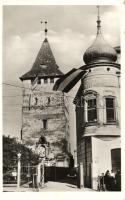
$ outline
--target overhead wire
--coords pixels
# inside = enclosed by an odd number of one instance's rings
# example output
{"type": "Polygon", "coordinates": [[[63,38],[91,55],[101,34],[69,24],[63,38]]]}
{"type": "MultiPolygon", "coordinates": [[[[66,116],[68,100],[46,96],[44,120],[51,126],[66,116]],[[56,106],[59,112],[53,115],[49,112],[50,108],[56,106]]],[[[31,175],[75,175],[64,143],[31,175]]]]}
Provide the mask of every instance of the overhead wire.
{"type": "Polygon", "coordinates": [[[4,98],[9,97],[7,98],[16,97],[22,97],[22,95],[11,95],[13,96],[9,95],[11,96],[1,96],[4,98]]]}
{"type": "MultiPolygon", "coordinates": [[[[2,84],[7,86],[20,88],[21,89],[28,89],[32,91],[34,91],[32,89],[28,87],[20,86],[8,83],[3,82],[2,84]]],[[[53,91],[46,91],[38,89],[35,89],[35,91],[40,91],[38,92],[46,93],[50,94],[50,93],[55,95],[59,95],[60,97],[60,94],[55,92],[56,91],[51,92],[53,91]]],[[[70,95],[66,95],[66,96],[71,98],[74,99],[75,97],[70,95]]],[[[22,96],[21,94],[20,96],[22,96]]],[[[7,96],[6,95],[6,97],[7,97],[7,96]]],[[[12,97],[12,96],[11,95],[11,97],[12,97]]],[[[13,97],[14,97],[14,96],[13,95],[13,97]]]]}
{"type": "MultiPolygon", "coordinates": [[[[17,110],[21,109],[22,103],[22,102],[17,104],[9,103],[5,103],[3,100],[3,106],[9,107],[15,110],[15,109],[17,110]]],[[[32,91],[32,89],[28,87],[20,86],[13,84],[4,82],[3,85],[11,87],[14,87],[18,89],[18,88],[23,89],[28,89],[33,92],[34,95],[34,91],[32,91]]],[[[36,90],[35,88],[35,91],[40,91],[42,93],[48,94],[47,93],[56,95],[60,96],[64,96],[64,93],[63,93],[60,95],[59,93],[53,92],[49,91],[51,92],[44,91],[39,89],[36,90]]],[[[19,97],[23,97],[23,93],[22,95],[6,95],[2,97],[4,98],[12,98],[19,97]]],[[[66,93],[65,97],[68,98],[68,97],[72,99],[76,98],[73,96],[67,95],[66,93]]],[[[54,105],[51,107],[53,107],[57,108],[58,106],[59,105],[54,105]]],[[[44,108],[49,106],[46,105],[43,106],[44,108]]],[[[24,106],[22,107],[26,107],[28,106],[24,106]]]]}

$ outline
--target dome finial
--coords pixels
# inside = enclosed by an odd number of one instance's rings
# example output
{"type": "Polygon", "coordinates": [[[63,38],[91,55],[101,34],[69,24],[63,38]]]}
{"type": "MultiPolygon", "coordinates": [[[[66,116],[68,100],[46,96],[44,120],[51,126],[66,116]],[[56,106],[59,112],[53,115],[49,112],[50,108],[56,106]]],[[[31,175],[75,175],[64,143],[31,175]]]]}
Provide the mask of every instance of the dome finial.
{"type": "Polygon", "coordinates": [[[98,11],[97,22],[97,35],[101,33],[101,26],[100,13],[100,6],[97,6],[98,11]]]}
{"type": "Polygon", "coordinates": [[[106,42],[101,33],[101,23],[99,9],[100,6],[97,6],[98,11],[97,22],[97,35],[93,43],[85,52],[83,58],[84,62],[87,64],[98,62],[98,63],[101,62],[111,62],[111,63],[116,61],[117,59],[117,55],[115,50],[106,42]]]}

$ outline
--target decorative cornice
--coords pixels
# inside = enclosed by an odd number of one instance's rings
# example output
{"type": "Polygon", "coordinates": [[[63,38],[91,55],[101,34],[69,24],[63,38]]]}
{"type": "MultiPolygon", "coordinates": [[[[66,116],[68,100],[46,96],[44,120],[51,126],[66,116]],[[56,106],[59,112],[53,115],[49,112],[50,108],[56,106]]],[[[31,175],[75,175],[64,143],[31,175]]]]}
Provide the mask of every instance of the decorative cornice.
{"type": "Polygon", "coordinates": [[[109,66],[114,67],[120,69],[120,67],[121,65],[117,63],[105,62],[101,62],[97,63],[94,63],[86,65],[81,66],[79,69],[85,70],[96,67],[104,66],[105,67],[109,66]]]}

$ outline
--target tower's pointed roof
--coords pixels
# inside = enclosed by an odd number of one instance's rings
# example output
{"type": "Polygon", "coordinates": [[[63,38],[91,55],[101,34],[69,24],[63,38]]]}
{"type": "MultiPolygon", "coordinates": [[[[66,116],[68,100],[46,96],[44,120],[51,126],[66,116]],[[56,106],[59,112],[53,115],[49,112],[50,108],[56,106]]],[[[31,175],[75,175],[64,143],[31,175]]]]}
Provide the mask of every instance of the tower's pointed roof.
{"type": "Polygon", "coordinates": [[[106,42],[101,33],[101,22],[99,14],[99,9],[98,11],[97,28],[97,34],[95,40],[91,46],[86,50],[84,54],[83,59],[86,64],[90,64],[91,63],[103,61],[108,62],[115,62],[117,59],[117,54],[113,47],[112,47],[106,42]]]}
{"type": "Polygon", "coordinates": [[[43,42],[38,54],[34,63],[30,71],[28,71],[28,72],[19,78],[22,80],[29,80],[34,79],[37,75],[40,78],[53,77],[57,77],[57,78],[61,76],[62,75],[64,74],[59,70],[59,69],[58,65],[57,65],[53,54],[51,49],[47,38],[45,38],[45,40],[43,42]]]}

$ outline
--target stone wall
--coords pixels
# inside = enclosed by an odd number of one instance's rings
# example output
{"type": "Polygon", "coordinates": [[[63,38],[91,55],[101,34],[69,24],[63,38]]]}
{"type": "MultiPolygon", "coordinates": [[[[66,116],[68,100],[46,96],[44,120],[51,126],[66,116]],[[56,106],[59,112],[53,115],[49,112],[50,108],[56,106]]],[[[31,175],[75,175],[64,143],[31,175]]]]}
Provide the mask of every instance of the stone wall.
{"type": "Polygon", "coordinates": [[[40,88],[36,88],[35,90],[25,90],[23,100],[23,122],[22,137],[24,142],[28,145],[34,145],[38,142],[41,135],[45,136],[46,139],[50,146],[49,145],[50,152],[56,155],[65,151],[64,146],[66,147],[67,142],[66,141],[66,119],[64,109],[65,109],[64,104],[64,99],[62,93],[60,92],[57,93],[52,91],[50,92],[40,90],[40,88]],[[43,120],[46,120],[46,127],[43,126],[45,126],[43,120]]]}

